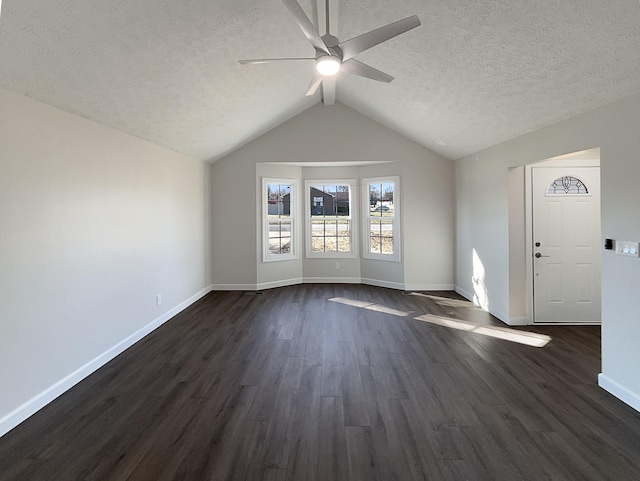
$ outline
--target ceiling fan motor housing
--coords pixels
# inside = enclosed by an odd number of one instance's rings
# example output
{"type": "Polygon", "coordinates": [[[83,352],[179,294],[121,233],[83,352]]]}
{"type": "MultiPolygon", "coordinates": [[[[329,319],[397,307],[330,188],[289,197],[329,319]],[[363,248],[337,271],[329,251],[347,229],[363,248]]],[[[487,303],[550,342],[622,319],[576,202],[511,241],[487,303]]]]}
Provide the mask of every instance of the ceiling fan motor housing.
{"type": "Polygon", "coordinates": [[[336,47],[329,47],[329,56],[326,52],[318,50],[316,52],[316,69],[321,75],[330,76],[337,74],[339,72],[342,62],[342,53],[339,47],[335,46],[336,47]]]}

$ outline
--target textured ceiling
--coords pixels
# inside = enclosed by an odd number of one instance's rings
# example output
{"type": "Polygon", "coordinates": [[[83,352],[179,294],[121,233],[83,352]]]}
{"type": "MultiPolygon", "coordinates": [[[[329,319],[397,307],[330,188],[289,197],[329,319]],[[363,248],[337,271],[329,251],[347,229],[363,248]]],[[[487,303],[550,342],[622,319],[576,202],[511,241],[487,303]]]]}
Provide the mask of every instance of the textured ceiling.
{"type": "MultiPolygon", "coordinates": [[[[3,0],[0,21],[0,86],[94,121],[201,159],[217,159],[320,101],[320,94],[310,98],[303,96],[313,72],[313,63],[240,66],[237,59],[313,55],[313,50],[279,0],[3,0]]],[[[640,91],[640,4],[629,0],[338,0],[338,36],[342,41],[403,17],[417,14],[424,25],[356,57],[396,77],[389,85],[339,73],[335,99],[449,158],[456,158],[640,91]]],[[[301,5],[314,20],[314,0],[301,0],[301,5]]]]}

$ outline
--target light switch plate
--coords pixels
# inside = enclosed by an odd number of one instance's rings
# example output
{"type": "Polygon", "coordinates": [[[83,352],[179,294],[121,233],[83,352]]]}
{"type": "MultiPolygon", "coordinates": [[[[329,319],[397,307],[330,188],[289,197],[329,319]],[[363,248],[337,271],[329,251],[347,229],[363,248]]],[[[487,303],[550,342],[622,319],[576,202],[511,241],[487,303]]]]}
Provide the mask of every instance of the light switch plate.
{"type": "Polygon", "coordinates": [[[623,241],[616,241],[616,254],[624,256],[635,257],[640,257],[639,246],[639,242],[623,241]]]}

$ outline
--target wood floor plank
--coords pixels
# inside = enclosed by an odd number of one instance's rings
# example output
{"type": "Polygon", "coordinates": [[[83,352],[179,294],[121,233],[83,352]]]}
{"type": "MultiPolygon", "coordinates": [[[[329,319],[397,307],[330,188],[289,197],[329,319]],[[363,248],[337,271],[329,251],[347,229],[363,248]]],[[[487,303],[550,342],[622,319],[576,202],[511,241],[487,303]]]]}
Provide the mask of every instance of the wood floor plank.
{"type": "Polygon", "coordinates": [[[437,462],[437,455],[430,448],[430,443],[427,437],[428,433],[424,432],[420,422],[411,402],[407,399],[399,398],[390,398],[387,400],[389,407],[389,414],[394,423],[394,428],[397,438],[396,442],[400,445],[405,459],[406,472],[402,474],[401,479],[413,480],[432,479],[443,479],[443,475],[437,462]]]}
{"type": "Polygon", "coordinates": [[[278,393],[290,349],[290,342],[285,342],[277,341],[273,350],[267,361],[258,369],[253,372],[247,369],[244,377],[245,381],[249,379],[258,386],[258,391],[255,399],[247,416],[247,420],[262,421],[267,421],[271,418],[271,414],[275,408],[278,393]]]}
{"type": "Polygon", "coordinates": [[[295,414],[290,418],[291,447],[288,458],[287,479],[293,481],[315,481],[317,474],[317,464],[319,448],[318,442],[320,429],[321,389],[321,366],[305,366],[300,380],[300,387],[296,394],[295,405],[295,414]]]}
{"type": "Polygon", "coordinates": [[[213,292],[199,300],[0,439],[0,480],[5,481],[260,481],[311,480],[317,481],[508,480],[533,481],[638,481],[640,477],[640,414],[598,387],[600,328],[592,326],[538,326],[513,328],[513,332],[531,331],[552,338],[542,349],[416,320],[420,315],[442,316],[484,326],[506,326],[453,292],[405,292],[364,285],[306,284],[267,290],[262,292],[213,292]]]}
{"type": "Polygon", "coordinates": [[[304,369],[303,357],[289,357],[286,364],[274,411],[270,419],[269,426],[260,458],[263,468],[286,469],[288,465],[288,460],[293,436],[292,431],[292,422],[296,408],[296,393],[299,389],[304,369]]]}
{"type": "Polygon", "coordinates": [[[322,397],[320,409],[320,428],[318,441],[317,480],[348,481],[349,479],[344,412],[341,397],[322,397]]]}
{"type": "Polygon", "coordinates": [[[368,414],[365,408],[366,401],[360,369],[354,344],[350,342],[341,342],[339,345],[341,359],[344,367],[341,384],[341,392],[343,401],[345,424],[351,426],[366,426],[370,424],[368,414]]]}
{"type": "Polygon", "coordinates": [[[373,443],[373,436],[370,427],[352,426],[345,427],[346,435],[346,441],[349,470],[349,481],[383,481],[380,474],[380,465],[377,459],[375,449],[373,443]]]}
{"type": "Polygon", "coordinates": [[[307,365],[322,365],[323,345],[323,331],[320,319],[320,315],[317,311],[313,313],[307,313],[306,319],[309,324],[306,350],[304,353],[304,363],[307,365]]]}
{"type": "Polygon", "coordinates": [[[307,351],[309,340],[309,336],[313,320],[307,311],[300,311],[296,318],[296,323],[292,335],[289,356],[298,357],[304,357],[307,351]]]}

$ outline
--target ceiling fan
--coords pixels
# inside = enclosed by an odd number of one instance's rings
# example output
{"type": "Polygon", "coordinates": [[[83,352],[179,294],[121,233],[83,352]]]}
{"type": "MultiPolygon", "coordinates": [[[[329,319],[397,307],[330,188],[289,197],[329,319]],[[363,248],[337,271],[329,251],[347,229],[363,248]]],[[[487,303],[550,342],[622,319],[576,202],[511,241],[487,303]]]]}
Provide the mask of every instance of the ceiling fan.
{"type": "Polygon", "coordinates": [[[415,15],[389,24],[348,40],[341,42],[327,30],[326,34],[321,36],[300,5],[296,0],[282,0],[285,6],[293,16],[304,34],[315,49],[316,57],[292,58],[280,58],[240,60],[239,64],[259,64],[286,61],[305,61],[314,60],[316,64],[316,71],[306,92],[307,96],[313,95],[316,91],[324,78],[333,76],[341,71],[378,81],[388,83],[392,81],[394,77],[354,59],[353,57],[381,43],[421,25],[419,18],[415,15]]]}

